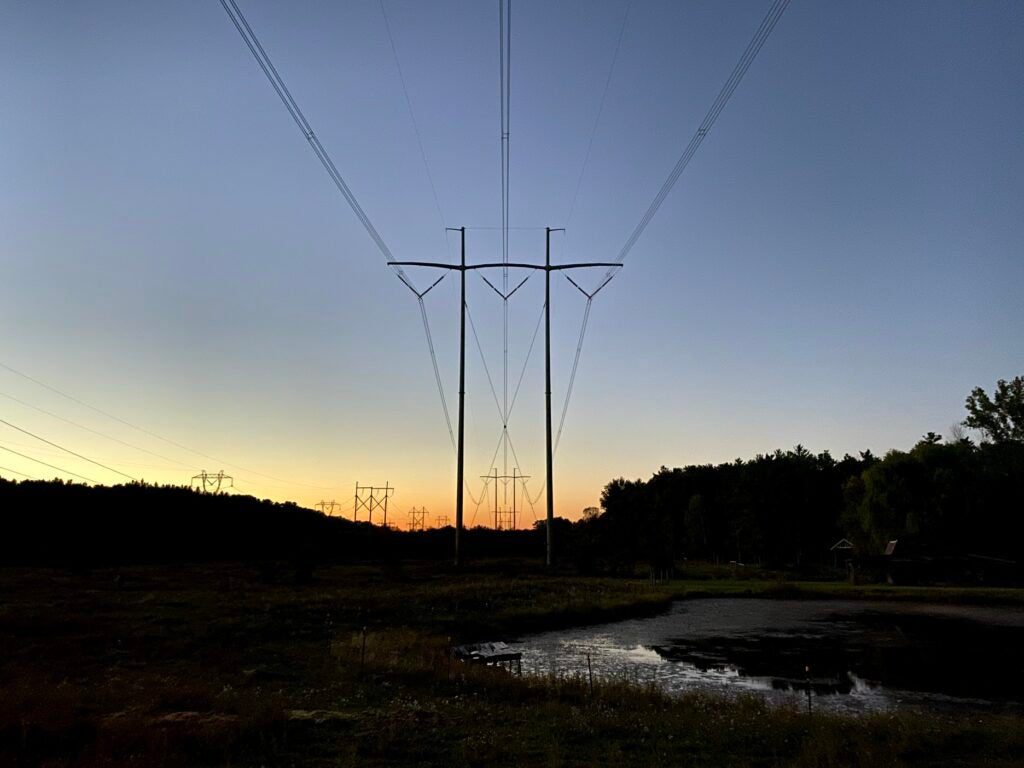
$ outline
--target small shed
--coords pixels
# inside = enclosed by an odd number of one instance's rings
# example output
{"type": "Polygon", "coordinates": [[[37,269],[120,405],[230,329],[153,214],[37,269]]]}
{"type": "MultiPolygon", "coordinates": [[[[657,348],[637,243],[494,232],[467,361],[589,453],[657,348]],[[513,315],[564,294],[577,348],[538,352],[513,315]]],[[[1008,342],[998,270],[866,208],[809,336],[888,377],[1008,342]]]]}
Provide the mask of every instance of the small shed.
{"type": "Polygon", "coordinates": [[[842,538],[830,547],[830,551],[833,555],[834,567],[838,567],[838,559],[841,555],[845,558],[850,556],[855,548],[852,542],[845,538],[842,538]]]}

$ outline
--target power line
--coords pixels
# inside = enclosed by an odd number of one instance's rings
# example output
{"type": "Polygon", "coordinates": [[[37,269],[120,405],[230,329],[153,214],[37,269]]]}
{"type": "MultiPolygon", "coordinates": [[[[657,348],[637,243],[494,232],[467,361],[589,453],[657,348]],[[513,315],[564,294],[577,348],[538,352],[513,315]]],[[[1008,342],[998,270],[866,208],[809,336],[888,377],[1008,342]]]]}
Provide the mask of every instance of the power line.
{"type": "Polygon", "coordinates": [[[418,125],[404,75],[390,23],[386,10],[384,0],[379,0],[380,7],[391,48],[411,121],[426,173],[432,191],[435,204],[441,222],[442,228],[446,227],[445,220],[437,189],[432,176],[418,125]]]}
{"type": "Polygon", "coordinates": [[[58,471],[64,474],[79,478],[95,485],[102,485],[99,482],[92,479],[51,464],[50,464],[13,450],[0,444],[0,450],[3,450],[28,460],[58,471]]]}
{"type": "MultiPolygon", "coordinates": [[[[534,501],[530,499],[526,484],[529,479],[524,477],[523,482],[524,497],[526,498],[529,503],[535,522],[537,519],[534,507],[534,501]]],[[[516,468],[522,473],[522,469],[510,437],[508,437],[507,440],[512,453],[516,468]]]]}
{"type": "Polygon", "coordinates": [[[467,303],[466,308],[467,317],[479,352],[486,376],[500,417],[502,417],[503,427],[508,427],[504,419],[504,412],[497,396],[496,391],[484,354],[480,340],[467,303]]]}
{"type": "MultiPolygon", "coordinates": [[[[313,129],[287,87],[235,0],[220,0],[221,4],[278,96],[336,186],[348,203],[353,212],[387,261],[393,261],[392,253],[367,215],[316,135],[313,129]]],[[[405,280],[404,272],[396,267],[396,273],[405,280]]]]}
{"type": "Polygon", "coordinates": [[[502,426],[507,426],[507,420],[511,417],[525,374],[544,316],[544,309],[546,305],[542,304],[541,312],[534,330],[531,340],[515,390],[507,411],[503,415],[501,406],[498,402],[496,391],[493,381],[477,331],[467,304],[467,316],[492,394],[500,415],[505,419],[502,426]]]}
{"type": "MultiPolygon", "coordinates": [[[[497,396],[495,387],[487,363],[478,334],[467,304],[466,309],[467,320],[468,319],[492,394],[494,401],[499,412],[499,414],[504,416],[503,427],[494,456],[488,469],[493,466],[496,460],[498,452],[504,444],[507,449],[511,449],[513,455],[514,465],[522,474],[522,468],[515,453],[514,448],[511,444],[511,439],[507,429],[507,420],[510,416],[516,400],[534,345],[540,326],[540,322],[543,318],[543,306],[541,315],[534,332],[523,366],[512,402],[504,415],[502,413],[502,409],[497,396]]],[[[476,506],[474,512],[473,521],[482,501],[474,499],[476,506]]],[[[471,490],[470,497],[473,498],[471,490]]],[[[533,505],[531,501],[531,512],[533,505]]],[[[525,489],[525,479],[524,481],[524,491],[525,489]]],[[[482,495],[481,500],[485,497],[482,495]]],[[[467,483],[467,491],[469,487],[467,483]]]]}
{"type": "MultiPolygon", "coordinates": [[[[789,0],[775,0],[735,67],[666,180],[643,216],[619,252],[616,261],[622,263],[655,215],[729,100],[759,51],[788,5],[789,0]]],[[[613,275],[613,270],[609,270],[602,285],[607,283],[613,275]]]]}
{"type": "MultiPolygon", "coordinates": [[[[123,467],[136,468],[140,471],[145,470],[159,470],[167,472],[172,471],[164,464],[159,464],[126,460],[122,458],[112,458],[103,454],[99,459],[109,464],[123,467]]],[[[37,441],[26,442],[11,440],[5,440],[7,445],[31,450],[33,454],[53,457],[58,456],[63,457],[65,452],[45,446],[41,446],[37,441]]]]}
{"type": "MultiPolygon", "coordinates": [[[[503,394],[499,409],[503,422],[503,443],[506,449],[505,464],[507,470],[509,443],[507,425],[509,413],[508,386],[508,295],[510,204],[510,52],[511,0],[499,0],[501,160],[502,251],[503,349],[503,394]]],[[[388,261],[392,262],[391,254],[326,152],[234,0],[219,0],[241,35],[277,94],[353,210],[388,261]]],[[[788,0],[775,0],[756,34],[667,180],[620,252],[616,263],[621,264],[658,210],[726,104],[788,4],[788,0]]],[[[605,87],[570,211],[574,209],[582,177],[585,171],[617,58],[629,12],[627,7],[608,78],[605,87]]],[[[443,408],[450,424],[423,300],[424,293],[419,293],[398,265],[392,264],[398,276],[418,297],[443,408]]],[[[422,144],[383,0],[379,0],[414,128],[429,177],[429,167],[422,144]]],[[[588,299],[559,430],[560,436],[571,395],[593,298],[593,292],[588,299]]],[[[498,399],[474,325],[473,329],[496,403],[498,399]]],[[[615,273],[610,270],[598,288],[603,288],[615,273]]],[[[437,203],[436,187],[430,179],[437,203]]]]}
{"type": "MultiPolygon", "coordinates": [[[[470,528],[475,521],[479,508],[486,497],[486,491],[489,480],[485,475],[481,496],[479,500],[474,499],[476,506],[470,522],[470,528]]],[[[499,437],[491,462],[488,465],[488,470],[494,466],[498,455],[506,436],[504,430],[499,437]]]]}
{"type": "Polygon", "coordinates": [[[510,208],[510,127],[511,95],[511,0],[499,0],[499,39],[501,143],[502,259],[505,266],[502,271],[502,297],[503,353],[502,378],[503,392],[501,409],[505,441],[503,465],[503,474],[508,475],[507,426],[508,420],[508,280],[510,208]]]}
{"type": "Polygon", "coordinates": [[[6,467],[0,466],[0,471],[8,472],[32,480],[36,480],[37,478],[22,472],[17,471],[6,467]]]}
{"type": "Polygon", "coordinates": [[[8,394],[0,392],[0,396],[4,397],[23,406],[44,414],[88,432],[105,438],[130,448],[153,456],[182,467],[190,467],[190,465],[162,455],[83,425],[54,413],[21,400],[8,394]]]}
{"type": "Polygon", "coordinates": [[[455,439],[450,416],[447,404],[438,364],[436,353],[433,342],[423,296],[418,294],[417,297],[431,361],[438,391],[448,432],[452,443],[453,449],[455,449],[455,439]]]}
{"type": "MultiPolygon", "coordinates": [[[[441,381],[437,366],[436,355],[432,355],[432,361],[434,365],[435,375],[449,432],[453,448],[457,455],[457,447],[453,432],[441,381]]],[[[481,501],[475,497],[467,480],[464,480],[463,486],[475,505],[479,508],[481,501]]],[[[468,303],[465,309],[468,317],[468,303]]],[[[433,349],[432,340],[428,346],[433,349]]],[[[453,290],[456,283],[452,282],[453,290]]]]}
{"type": "Polygon", "coordinates": [[[485,475],[484,479],[481,496],[479,500],[475,500],[475,506],[468,528],[473,528],[480,507],[486,497],[486,493],[489,483],[489,479],[485,475]]]}
{"type": "MultiPolygon", "coordinates": [[[[379,0],[382,16],[415,136],[429,184],[431,188],[435,205],[445,239],[446,251],[450,248],[447,227],[437,188],[432,175],[410,96],[386,9],[384,0],[379,0]]],[[[457,448],[432,337],[427,311],[423,298],[444,276],[440,278],[425,291],[421,293],[407,280],[400,275],[403,282],[416,294],[437,388],[448,432],[453,449],[457,448]]]]}
{"type": "Polygon", "coordinates": [[[530,358],[543,320],[546,307],[546,303],[542,303],[541,309],[523,366],[509,408],[509,414],[513,410],[524,378],[528,363],[530,358]]]}
{"type": "Polygon", "coordinates": [[[288,485],[326,490],[334,490],[334,486],[323,486],[287,480],[256,471],[215,457],[160,435],[123,419],[53,387],[0,361],[0,367],[68,400],[139,432],[162,441],[170,445],[226,466],[241,470],[246,473],[288,485]]]}
{"type": "MultiPolygon", "coordinates": [[[[221,4],[266,77],[326,171],[387,262],[394,261],[392,253],[338,170],[329,154],[322,144],[245,17],[234,0],[220,0],[221,4]]],[[[398,278],[420,299],[422,321],[435,368],[435,374],[450,435],[451,429],[449,416],[434,352],[431,332],[422,299],[427,291],[419,292],[413,282],[401,267],[390,265],[398,278]]],[[[442,222],[444,218],[424,150],[397,54],[385,8],[381,1],[381,7],[405,95],[421,152],[442,222]]]]}
{"type": "Polygon", "coordinates": [[[633,0],[629,0],[626,6],[609,69],[602,93],[598,109],[593,126],[591,130],[581,169],[576,184],[565,226],[567,229],[572,219],[586,169],[592,150],[597,130],[603,111],[617,61],[633,0]]]}
{"type": "Polygon", "coordinates": [[[59,449],[71,455],[100,467],[108,471],[126,478],[134,482],[138,482],[136,478],[85,456],[13,424],[0,418],[0,423],[49,445],[59,449]]]}
{"type": "Polygon", "coordinates": [[[510,147],[510,109],[511,105],[510,92],[511,56],[510,50],[511,8],[511,0],[498,0],[499,12],[500,122],[501,158],[502,252],[503,262],[508,262],[509,203],[510,147]]]}
{"type": "Polygon", "coordinates": [[[583,346],[584,339],[587,328],[593,301],[592,297],[588,297],[583,316],[579,338],[570,375],[555,442],[554,451],[557,452],[565,422],[566,417],[574,386],[576,376],[583,346]]]}
{"type": "MultiPolygon", "coordinates": [[[[427,312],[424,300],[425,296],[445,278],[444,274],[436,280],[422,292],[418,290],[400,273],[399,277],[416,297],[419,305],[421,318],[440,401],[451,442],[454,450],[457,449],[443,385],[441,377],[427,312]]],[[[447,238],[447,228],[445,232],[447,238]]]]}
{"type": "Polygon", "coordinates": [[[471,499],[478,508],[482,501],[482,496],[479,500],[474,496],[467,480],[464,483],[465,488],[471,499]]]}
{"type": "MultiPolygon", "coordinates": [[[[787,6],[790,0],[775,0],[733,71],[662,187],[618,255],[616,261],[621,264],[656,213],[725,106],[787,6]]],[[[597,293],[605,287],[615,275],[615,268],[610,268],[595,289],[588,293],[567,275],[567,279],[588,298],[586,303],[574,360],[564,401],[555,446],[556,451],[560,442],[579,364],[593,300],[597,293]]],[[[632,1],[625,14],[601,102],[571,206],[569,216],[571,218],[596,131],[615,64],[632,1]]]]}

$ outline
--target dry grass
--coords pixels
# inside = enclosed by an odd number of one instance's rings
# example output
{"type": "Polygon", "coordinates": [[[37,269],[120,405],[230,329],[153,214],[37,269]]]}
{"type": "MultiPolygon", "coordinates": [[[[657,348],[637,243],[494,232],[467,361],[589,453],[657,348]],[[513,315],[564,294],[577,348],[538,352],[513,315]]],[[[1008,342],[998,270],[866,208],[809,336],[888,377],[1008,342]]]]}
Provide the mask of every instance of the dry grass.
{"type": "MultiPolygon", "coordinates": [[[[780,588],[775,582],[706,581],[652,588],[644,582],[507,573],[514,568],[492,567],[458,575],[430,566],[404,568],[339,567],[323,570],[313,584],[263,583],[257,569],[225,565],[129,569],[116,582],[111,571],[80,575],[33,570],[0,570],[0,765],[434,765],[443,766],[526,765],[1011,765],[1024,763],[1024,729],[1019,719],[891,716],[848,719],[769,708],[754,699],[727,702],[704,697],[670,698],[653,688],[621,682],[598,682],[592,690],[584,678],[516,678],[500,671],[452,662],[449,643],[657,610],[682,591],[729,594],[780,588]]],[[[799,589],[823,595],[826,587],[800,585],[799,589]]]]}

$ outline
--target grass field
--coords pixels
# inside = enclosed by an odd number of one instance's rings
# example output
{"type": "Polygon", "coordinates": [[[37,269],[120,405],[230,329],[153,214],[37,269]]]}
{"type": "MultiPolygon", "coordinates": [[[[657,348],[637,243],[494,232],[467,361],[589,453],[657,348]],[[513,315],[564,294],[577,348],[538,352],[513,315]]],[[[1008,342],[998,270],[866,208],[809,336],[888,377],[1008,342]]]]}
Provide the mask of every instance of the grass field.
{"type": "Polygon", "coordinates": [[[699,697],[671,699],[648,687],[599,683],[592,692],[582,680],[526,679],[450,661],[450,642],[503,636],[659,611],[676,598],[718,595],[915,599],[1024,605],[1024,590],[863,587],[832,583],[789,583],[774,579],[683,579],[661,586],[638,580],[550,576],[522,563],[493,563],[455,573],[438,565],[372,567],[342,566],[321,569],[310,584],[242,565],[158,566],[76,574],[42,569],[0,569],[0,765],[320,765],[329,766],[638,765],[1024,765],[1024,720],[1005,717],[874,716],[853,719],[768,708],[753,699],[731,702],[699,697]]]}

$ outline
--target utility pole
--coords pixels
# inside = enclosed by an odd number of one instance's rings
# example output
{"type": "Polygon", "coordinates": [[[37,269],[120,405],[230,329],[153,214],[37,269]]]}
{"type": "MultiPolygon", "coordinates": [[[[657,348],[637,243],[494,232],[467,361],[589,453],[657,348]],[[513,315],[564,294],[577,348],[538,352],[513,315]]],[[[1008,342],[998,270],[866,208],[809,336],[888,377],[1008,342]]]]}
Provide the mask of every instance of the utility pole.
{"type": "Polygon", "coordinates": [[[464,499],[464,416],[465,394],[465,350],[466,328],[466,252],[465,227],[460,227],[460,280],[461,286],[460,297],[460,341],[458,431],[457,448],[457,482],[455,544],[454,563],[457,568],[461,565],[461,536],[463,525],[464,499]]]}
{"type": "Polygon", "coordinates": [[[546,228],[545,233],[545,411],[546,433],[546,487],[547,493],[546,526],[546,556],[545,563],[549,569],[553,566],[553,509],[554,503],[553,480],[553,449],[551,395],[551,307],[550,284],[551,279],[550,242],[551,228],[546,228]]]}
{"type": "Polygon", "coordinates": [[[551,484],[553,474],[550,396],[551,392],[550,300],[550,272],[582,268],[604,267],[617,268],[623,266],[618,262],[592,262],[556,265],[550,264],[550,232],[565,230],[546,228],[546,256],[544,265],[516,262],[489,262],[466,265],[465,227],[447,229],[461,233],[461,254],[460,263],[456,265],[437,262],[413,261],[388,261],[389,266],[404,267],[425,267],[460,272],[461,278],[459,399],[455,544],[455,565],[462,563],[461,536],[463,525],[464,461],[464,427],[466,304],[466,274],[467,270],[509,269],[543,270],[546,274],[546,395],[548,507],[547,512],[547,544],[546,563],[550,566],[552,562],[552,546],[553,495],[551,484]]]}

